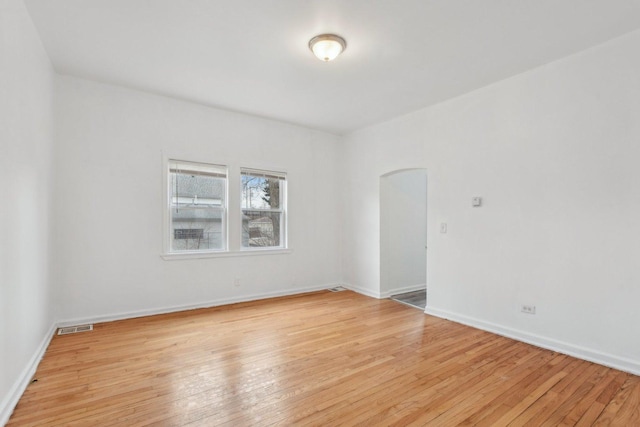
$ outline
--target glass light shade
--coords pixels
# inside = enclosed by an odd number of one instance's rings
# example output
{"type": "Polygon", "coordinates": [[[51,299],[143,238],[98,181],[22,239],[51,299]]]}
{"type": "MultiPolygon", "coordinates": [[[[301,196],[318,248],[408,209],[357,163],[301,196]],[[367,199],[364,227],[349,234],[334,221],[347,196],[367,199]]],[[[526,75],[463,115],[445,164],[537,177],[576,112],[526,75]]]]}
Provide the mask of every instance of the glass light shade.
{"type": "Polygon", "coordinates": [[[324,34],[312,38],[309,43],[309,47],[317,58],[323,61],[330,61],[336,58],[339,54],[343,52],[346,47],[346,43],[344,39],[338,36],[330,34],[324,34]]]}

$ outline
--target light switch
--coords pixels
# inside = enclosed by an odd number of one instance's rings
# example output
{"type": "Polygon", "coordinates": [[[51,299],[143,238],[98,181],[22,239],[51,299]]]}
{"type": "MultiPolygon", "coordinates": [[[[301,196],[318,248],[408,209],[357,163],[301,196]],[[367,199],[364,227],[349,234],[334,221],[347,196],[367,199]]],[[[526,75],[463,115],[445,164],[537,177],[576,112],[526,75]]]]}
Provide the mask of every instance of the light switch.
{"type": "Polygon", "coordinates": [[[473,197],[472,200],[472,206],[475,207],[480,207],[482,204],[482,198],[480,197],[473,197]]]}
{"type": "Polygon", "coordinates": [[[447,233],[447,223],[441,223],[440,226],[440,232],[443,233],[447,233]]]}

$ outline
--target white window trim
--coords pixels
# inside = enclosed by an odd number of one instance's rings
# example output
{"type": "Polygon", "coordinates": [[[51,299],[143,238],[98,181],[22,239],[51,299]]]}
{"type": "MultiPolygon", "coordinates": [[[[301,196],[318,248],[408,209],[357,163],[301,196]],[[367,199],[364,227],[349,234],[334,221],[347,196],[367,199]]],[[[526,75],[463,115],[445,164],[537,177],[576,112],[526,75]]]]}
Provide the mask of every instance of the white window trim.
{"type": "MultiPolygon", "coordinates": [[[[241,170],[266,171],[280,171],[288,176],[288,172],[286,168],[259,167],[261,168],[233,166],[233,162],[229,162],[224,159],[201,159],[197,161],[184,161],[199,164],[226,165],[227,172],[226,187],[226,203],[225,240],[226,250],[220,250],[189,252],[170,252],[170,220],[169,205],[170,201],[169,174],[169,161],[192,157],[188,155],[162,152],[161,168],[162,210],[162,250],[160,257],[167,261],[238,257],[273,255],[285,255],[293,253],[293,249],[289,247],[288,236],[288,220],[285,221],[285,227],[283,239],[285,247],[247,248],[242,248],[241,235],[235,236],[235,230],[231,232],[233,228],[238,228],[241,234],[242,223],[241,219],[242,209],[240,197],[241,187],[241,170]],[[238,202],[233,201],[237,196],[238,202]]],[[[284,200],[285,205],[288,214],[288,201],[284,200]]],[[[288,198],[288,182],[285,197],[288,198]]]]}
{"type": "Polygon", "coordinates": [[[236,251],[199,252],[169,253],[162,254],[161,258],[168,261],[176,260],[195,259],[220,258],[253,256],[272,255],[290,254],[293,253],[293,249],[271,248],[267,248],[263,249],[253,250],[252,249],[236,251]]]}

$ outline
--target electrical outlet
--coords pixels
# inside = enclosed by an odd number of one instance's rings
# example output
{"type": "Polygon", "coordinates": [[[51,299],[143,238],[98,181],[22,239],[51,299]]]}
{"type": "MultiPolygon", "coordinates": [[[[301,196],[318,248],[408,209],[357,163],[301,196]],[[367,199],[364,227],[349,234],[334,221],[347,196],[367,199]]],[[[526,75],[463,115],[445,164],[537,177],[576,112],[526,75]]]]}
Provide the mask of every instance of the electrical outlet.
{"type": "Polygon", "coordinates": [[[531,314],[535,314],[536,312],[536,307],[533,305],[522,305],[521,307],[521,311],[522,313],[531,314]]]}
{"type": "Polygon", "coordinates": [[[237,277],[234,281],[234,287],[239,287],[240,285],[240,279],[238,278],[237,277]]]}

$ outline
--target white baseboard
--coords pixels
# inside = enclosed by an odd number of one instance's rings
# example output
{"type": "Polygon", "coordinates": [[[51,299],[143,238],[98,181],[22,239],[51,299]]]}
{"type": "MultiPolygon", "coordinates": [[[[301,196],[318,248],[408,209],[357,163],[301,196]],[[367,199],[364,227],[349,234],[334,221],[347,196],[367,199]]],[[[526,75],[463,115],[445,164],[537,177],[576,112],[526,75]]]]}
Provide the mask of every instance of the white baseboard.
{"type": "Polygon", "coordinates": [[[361,294],[378,299],[380,299],[385,298],[381,296],[380,292],[371,290],[357,286],[349,284],[342,284],[340,285],[348,289],[361,294]]]}
{"type": "Polygon", "coordinates": [[[426,290],[426,284],[418,284],[416,285],[408,286],[404,287],[396,288],[381,293],[381,298],[386,298],[390,297],[394,295],[405,293],[422,290],[426,290]]]}
{"type": "Polygon", "coordinates": [[[58,327],[72,326],[93,323],[100,323],[154,315],[211,307],[278,297],[294,295],[328,289],[338,284],[325,284],[311,287],[286,289],[282,290],[242,296],[238,297],[224,298],[192,304],[179,305],[110,314],[63,320],[58,322],[58,327]]]}
{"type": "Polygon", "coordinates": [[[33,355],[8,393],[4,398],[0,404],[0,426],[4,426],[8,421],[13,412],[15,407],[26,389],[30,383],[43,356],[57,328],[54,322],[51,326],[33,355]]]}
{"type": "Polygon", "coordinates": [[[456,313],[427,306],[424,313],[483,330],[530,344],[536,346],[609,367],[636,375],[640,375],[640,361],[630,359],[567,343],[546,337],[507,327],[456,313]]]}
{"type": "Polygon", "coordinates": [[[427,284],[422,284],[409,286],[400,288],[396,288],[385,292],[380,292],[376,290],[372,290],[349,284],[342,284],[342,286],[353,291],[373,298],[380,299],[388,298],[393,295],[425,289],[427,284]]]}

